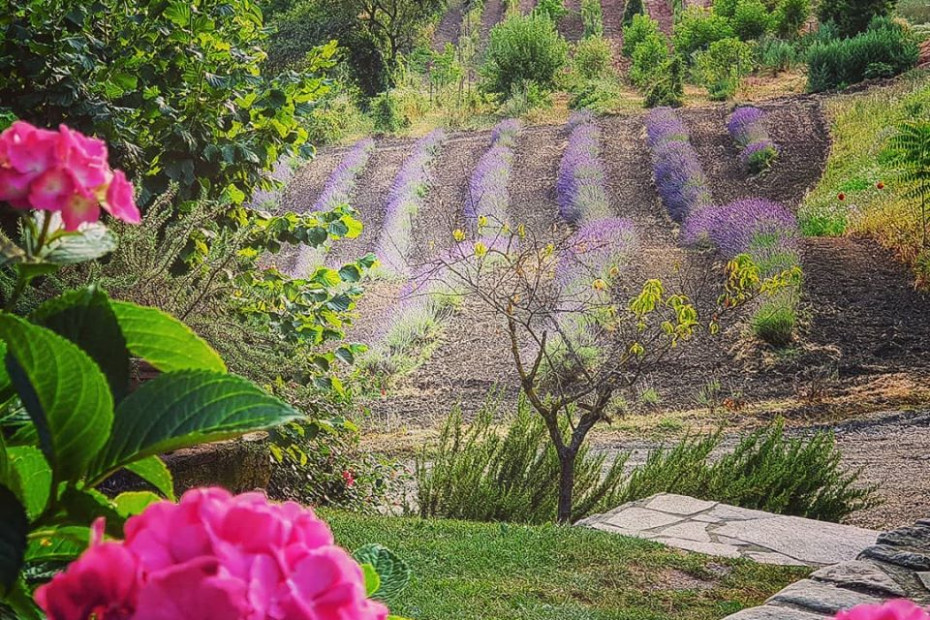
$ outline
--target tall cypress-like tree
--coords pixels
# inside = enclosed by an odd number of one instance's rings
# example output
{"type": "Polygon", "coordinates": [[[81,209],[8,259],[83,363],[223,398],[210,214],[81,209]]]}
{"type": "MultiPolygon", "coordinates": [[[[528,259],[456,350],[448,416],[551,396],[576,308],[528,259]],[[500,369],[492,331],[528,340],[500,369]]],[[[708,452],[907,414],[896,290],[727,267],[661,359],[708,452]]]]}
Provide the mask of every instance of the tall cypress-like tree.
{"type": "Polygon", "coordinates": [[[849,37],[866,30],[873,18],[890,14],[896,4],[895,0],[822,0],[818,12],[819,19],[822,23],[829,21],[835,23],[841,35],[849,37]]]}

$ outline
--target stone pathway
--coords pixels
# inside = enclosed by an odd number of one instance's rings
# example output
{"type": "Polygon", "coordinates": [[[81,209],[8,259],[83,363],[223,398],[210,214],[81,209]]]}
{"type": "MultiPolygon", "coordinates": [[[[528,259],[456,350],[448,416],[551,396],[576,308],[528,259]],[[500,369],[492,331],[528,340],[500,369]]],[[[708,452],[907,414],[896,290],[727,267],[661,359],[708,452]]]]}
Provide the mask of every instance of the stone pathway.
{"type": "Polygon", "coordinates": [[[791,585],[775,595],[762,607],[745,610],[730,616],[725,620],[825,620],[834,616],[837,612],[862,604],[876,604],[888,599],[907,598],[923,606],[930,604],[930,519],[919,521],[916,525],[895,530],[879,535],[876,544],[865,549],[856,560],[848,561],[816,571],[809,578],[791,585]]]}
{"type": "MultiPolygon", "coordinates": [[[[768,513],[673,494],[659,494],[646,499],[625,504],[607,513],[586,518],[577,524],[605,531],[648,539],[674,547],[707,554],[733,558],[747,558],[760,563],[823,567],[855,559],[863,550],[875,544],[880,532],[856,527],[768,513]]],[[[930,570],[930,557],[928,563],[926,570],[930,570]]]]}

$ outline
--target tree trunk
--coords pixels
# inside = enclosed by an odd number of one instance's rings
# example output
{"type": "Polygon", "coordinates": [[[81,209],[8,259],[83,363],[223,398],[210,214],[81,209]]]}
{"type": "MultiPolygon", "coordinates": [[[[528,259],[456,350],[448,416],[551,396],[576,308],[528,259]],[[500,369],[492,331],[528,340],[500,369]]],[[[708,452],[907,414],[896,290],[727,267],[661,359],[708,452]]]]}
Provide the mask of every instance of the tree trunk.
{"type": "Polygon", "coordinates": [[[559,453],[560,467],[559,495],[557,521],[562,524],[571,524],[573,504],[574,474],[575,463],[577,451],[570,448],[566,448],[559,453]]]}

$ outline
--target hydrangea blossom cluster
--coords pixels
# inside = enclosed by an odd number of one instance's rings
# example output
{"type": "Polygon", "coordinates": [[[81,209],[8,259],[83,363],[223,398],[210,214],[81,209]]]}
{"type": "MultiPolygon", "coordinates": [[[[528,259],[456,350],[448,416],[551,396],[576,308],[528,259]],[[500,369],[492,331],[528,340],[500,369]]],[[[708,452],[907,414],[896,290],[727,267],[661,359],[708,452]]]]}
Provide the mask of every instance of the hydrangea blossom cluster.
{"type": "Polygon", "coordinates": [[[396,177],[390,191],[376,253],[383,267],[387,272],[397,276],[404,276],[409,272],[408,259],[411,248],[413,227],[415,219],[424,202],[429,187],[432,165],[439,152],[446,137],[444,130],[437,129],[419,140],[414,147],[413,153],[406,159],[396,177]]]}
{"type": "Polygon", "coordinates": [[[353,190],[361,173],[365,168],[375,148],[375,141],[370,138],[365,138],[354,144],[339,164],[333,171],[327,181],[321,194],[311,209],[317,211],[325,211],[330,210],[340,205],[348,203],[353,190]]]}
{"type": "Polygon", "coordinates": [[[745,106],[737,109],[730,117],[727,124],[729,133],[734,141],[741,150],[740,157],[741,164],[754,174],[768,168],[777,157],[780,151],[771,139],[765,126],[765,113],[756,107],[745,106]]]}
{"type": "Polygon", "coordinates": [[[41,129],[23,121],[16,121],[0,135],[0,199],[15,209],[31,209],[59,213],[66,230],[71,231],[77,230],[81,224],[97,222],[103,209],[115,218],[131,223],[140,223],[141,216],[134,200],[134,190],[122,171],[110,169],[106,144],[99,139],[88,137],[63,125],[56,131],[41,129]]]}
{"type": "Polygon", "coordinates": [[[581,122],[576,114],[570,123],[573,127],[567,146],[560,163],[556,187],[560,215],[568,224],[577,225],[583,220],[604,218],[610,215],[609,202],[604,184],[605,180],[605,172],[600,158],[601,148],[601,131],[593,121],[581,122]]]}
{"type": "Polygon", "coordinates": [[[507,222],[507,211],[510,199],[508,187],[512,171],[516,138],[522,126],[519,120],[511,119],[500,122],[492,133],[492,144],[490,149],[484,153],[476,166],[469,183],[469,195],[464,208],[465,221],[472,232],[477,232],[479,217],[484,216],[493,222],[507,222]]]}
{"type": "Polygon", "coordinates": [[[798,248],[800,233],[796,217],[792,212],[780,204],[764,199],[753,198],[736,201],[726,205],[696,212],[687,219],[682,229],[682,241],[688,245],[707,243],[714,245],[728,258],[747,252],[767,276],[799,263],[798,248]]]}
{"type": "Polygon", "coordinates": [[[335,545],[329,527],[311,511],[295,503],[273,504],[258,492],[234,496],[221,489],[209,488],[187,491],[178,504],[160,502],[149,506],[141,515],[128,519],[123,542],[101,542],[103,521],[95,523],[95,541],[80,558],[36,591],[36,601],[50,620],[164,620],[385,620],[388,612],[382,604],[367,599],[362,569],[347,552],[335,545]]]}
{"type": "Polygon", "coordinates": [[[862,605],[847,611],[840,611],[834,620],[930,620],[930,614],[915,604],[905,600],[896,600],[878,605],[862,605]]]}
{"type": "Polygon", "coordinates": [[[654,179],[662,201],[671,218],[679,222],[684,221],[690,213],[699,211],[711,205],[712,199],[706,178],[696,153],[690,143],[687,129],[676,112],[670,108],[660,107],[653,110],[646,119],[647,141],[652,151],[654,179]]]}

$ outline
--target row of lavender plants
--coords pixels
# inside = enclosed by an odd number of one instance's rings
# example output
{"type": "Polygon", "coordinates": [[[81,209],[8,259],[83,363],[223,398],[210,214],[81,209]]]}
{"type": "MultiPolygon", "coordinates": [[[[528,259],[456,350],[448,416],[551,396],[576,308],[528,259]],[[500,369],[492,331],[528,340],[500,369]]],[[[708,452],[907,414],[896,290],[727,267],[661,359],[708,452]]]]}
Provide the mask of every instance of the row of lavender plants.
{"type": "Polygon", "coordinates": [[[445,131],[438,129],[417,141],[411,154],[404,162],[395,179],[389,194],[382,227],[375,254],[380,262],[379,274],[394,278],[405,278],[410,276],[409,260],[412,248],[413,230],[418,213],[425,205],[425,200],[428,193],[435,161],[446,138],[445,131]]]}
{"type": "Polygon", "coordinates": [[[544,372],[566,378],[582,366],[590,368],[597,364],[605,353],[600,346],[600,333],[604,328],[599,310],[611,305],[613,284],[630,263],[637,247],[635,231],[632,222],[612,215],[605,183],[606,177],[601,156],[601,131],[589,111],[574,113],[569,122],[571,135],[560,165],[556,189],[560,216],[576,229],[559,255],[556,278],[560,293],[559,309],[555,318],[558,336],[549,341],[544,372]]]}
{"type": "MultiPolygon", "coordinates": [[[[376,147],[375,141],[370,138],[366,138],[357,142],[350,148],[337,166],[331,173],[320,195],[311,208],[312,211],[327,211],[342,205],[349,204],[351,196],[357,184],[359,178],[366,167],[376,147]]],[[[295,263],[293,276],[305,276],[322,264],[325,250],[302,245],[295,263]]]]}
{"type": "Polygon", "coordinates": [[[690,142],[688,129],[679,116],[672,108],[660,107],[652,110],[646,120],[647,141],[652,153],[653,168],[655,183],[661,199],[671,218],[677,222],[682,222],[691,214],[712,205],[712,198],[706,178],[697,155],[690,142]]]}
{"type": "Polygon", "coordinates": [[[742,165],[753,174],[757,174],[769,168],[777,158],[780,151],[770,137],[766,128],[765,114],[761,109],[750,106],[745,106],[736,109],[728,120],[727,127],[732,139],[740,149],[740,160],[742,165]]]}
{"type": "Polygon", "coordinates": [[[492,132],[490,147],[478,162],[469,181],[467,198],[463,209],[467,231],[455,231],[456,243],[431,264],[425,265],[413,273],[400,292],[399,303],[374,339],[375,343],[361,360],[361,365],[374,375],[395,375],[407,373],[430,356],[438,341],[444,322],[461,302],[463,289],[456,274],[469,268],[468,262],[474,259],[473,248],[479,242],[486,252],[501,242],[501,225],[506,223],[510,199],[508,187],[512,171],[516,141],[523,125],[517,120],[509,119],[498,124],[492,132]]]}
{"type": "MultiPolygon", "coordinates": [[[[799,242],[801,235],[795,214],[782,205],[765,199],[751,198],[736,201],[726,205],[702,210],[691,215],[682,227],[682,242],[688,245],[712,245],[728,258],[743,254],[749,255],[758,267],[762,277],[766,278],[800,268],[799,242]]],[[[778,291],[756,310],[751,321],[752,329],[758,337],[775,346],[785,346],[791,342],[797,323],[797,311],[800,281],[778,291]]]]}

